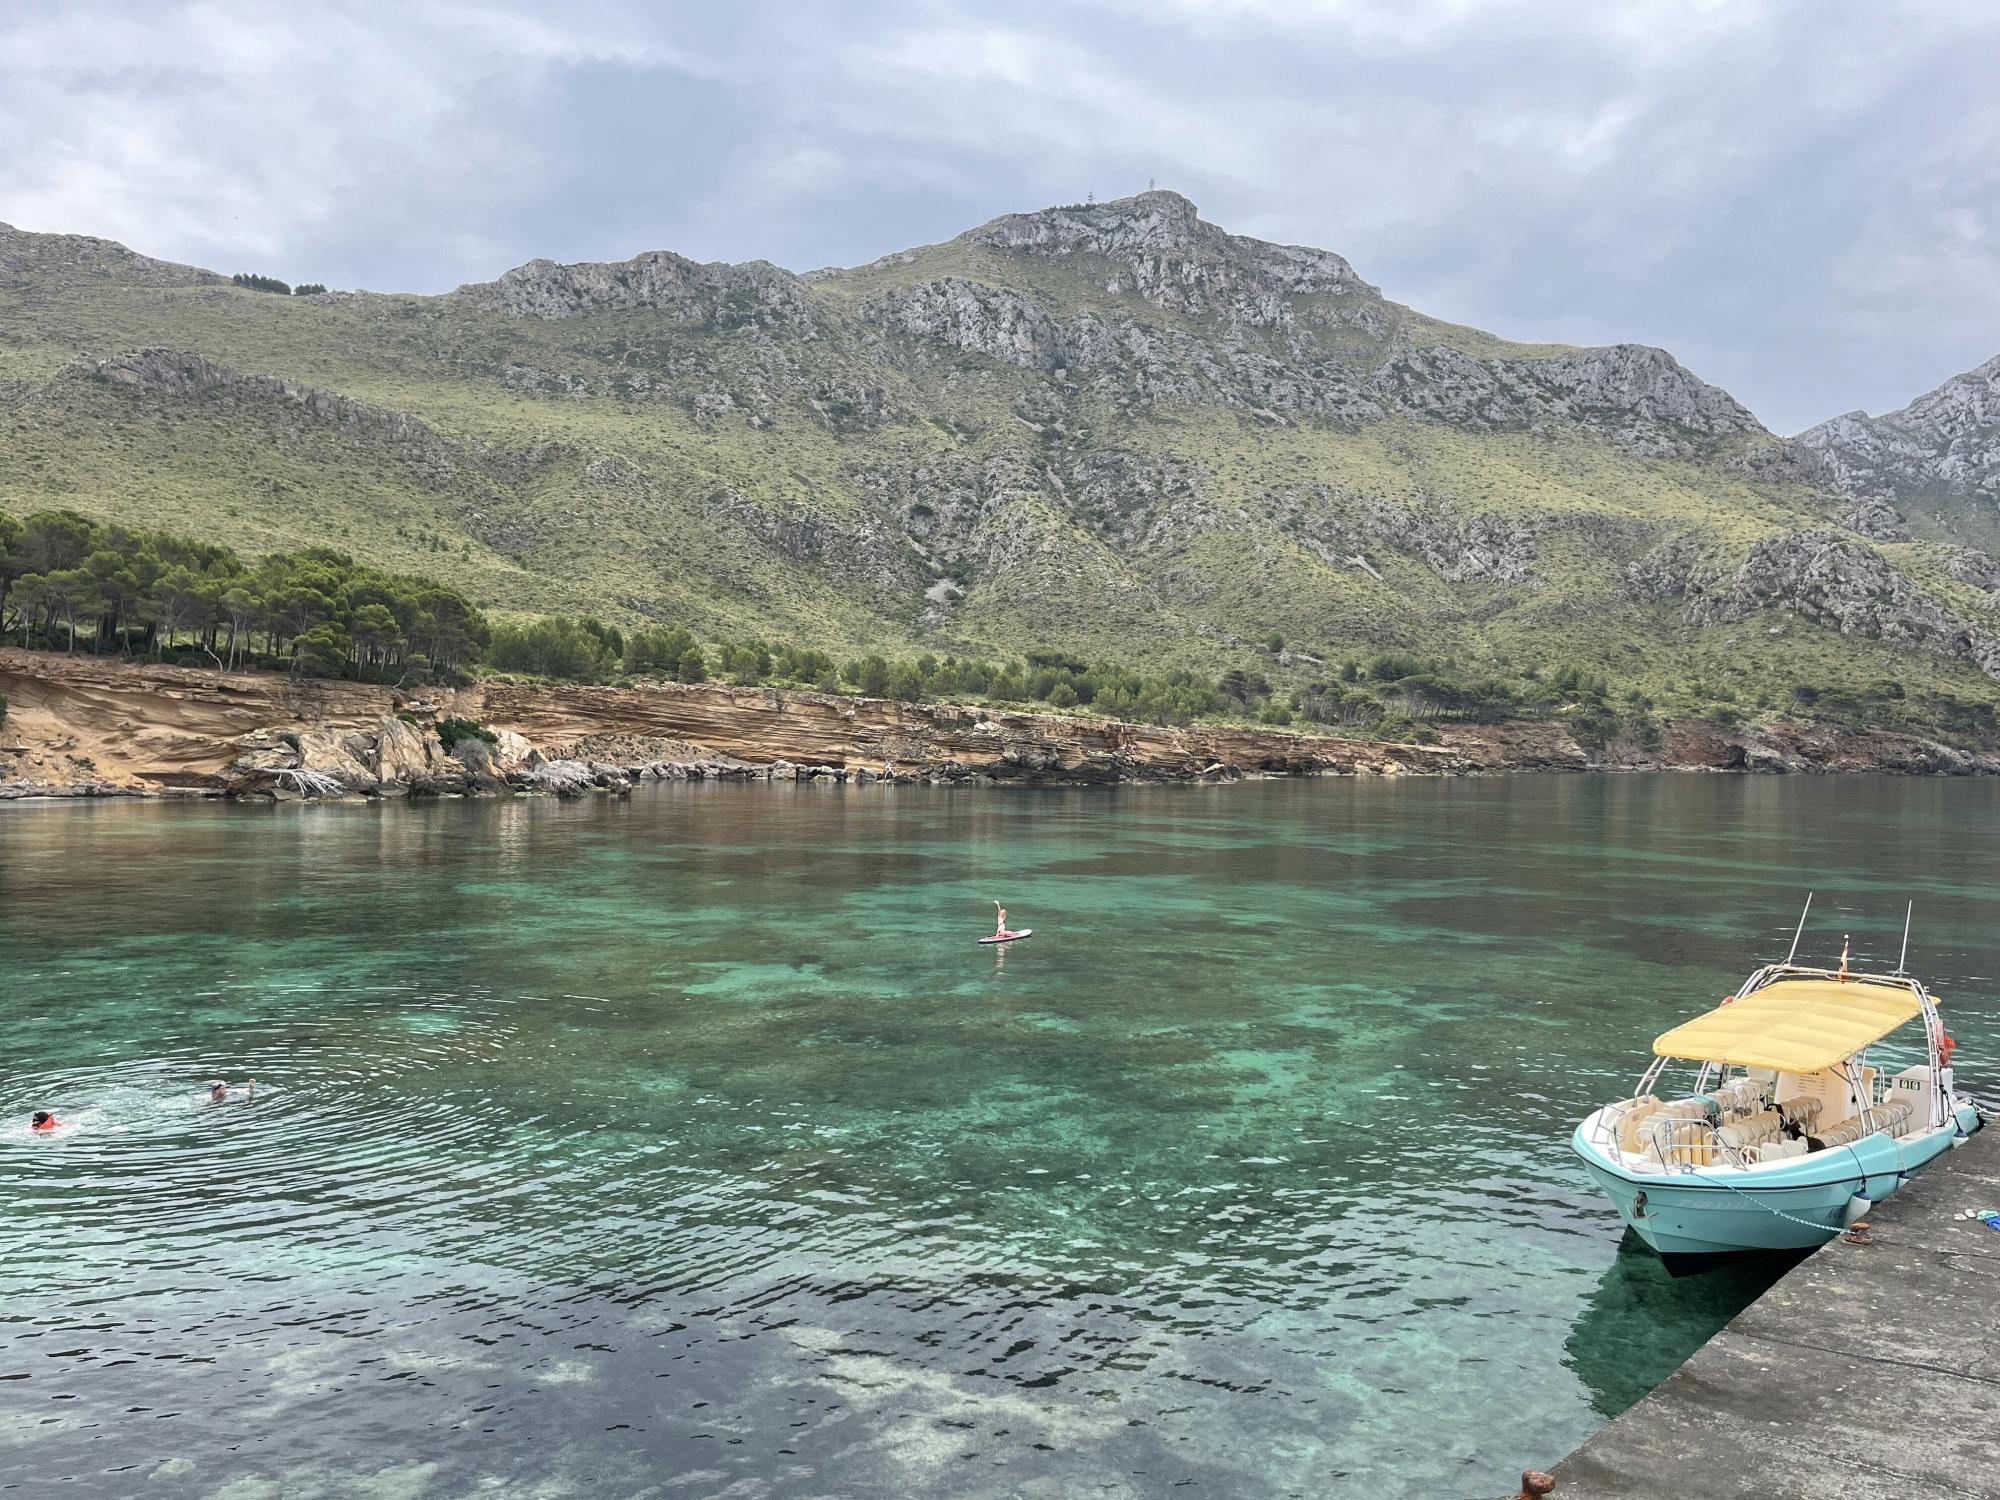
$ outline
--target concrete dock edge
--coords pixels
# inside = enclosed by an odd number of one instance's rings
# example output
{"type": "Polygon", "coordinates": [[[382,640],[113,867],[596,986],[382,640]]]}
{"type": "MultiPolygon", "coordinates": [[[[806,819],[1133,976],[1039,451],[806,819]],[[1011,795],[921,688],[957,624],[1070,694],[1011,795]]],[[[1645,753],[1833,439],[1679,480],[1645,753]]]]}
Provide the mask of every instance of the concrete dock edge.
{"type": "Polygon", "coordinates": [[[1865,1245],[1836,1240],[1802,1261],[1658,1387],[1557,1466],[1554,1500],[1623,1500],[1627,1497],[1758,1496],[1770,1500],[1898,1500],[2000,1496],[2000,1234],[1977,1220],[1953,1218],[1967,1209],[2000,1208],[2000,1128],[1987,1128],[1921,1173],[1871,1213],[1865,1245]]]}

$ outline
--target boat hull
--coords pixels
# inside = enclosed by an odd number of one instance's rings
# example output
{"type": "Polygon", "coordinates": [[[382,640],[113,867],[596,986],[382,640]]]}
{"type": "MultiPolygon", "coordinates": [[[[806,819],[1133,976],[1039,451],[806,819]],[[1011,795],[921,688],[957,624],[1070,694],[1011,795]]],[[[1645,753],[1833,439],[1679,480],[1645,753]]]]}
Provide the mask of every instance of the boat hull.
{"type": "Polygon", "coordinates": [[[1980,1125],[1970,1104],[1960,1104],[1955,1125],[1899,1139],[1883,1134],[1753,1171],[1725,1168],[1634,1174],[1587,1139],[1588,1121],[1574,1132],[1572,1147],[1600,1188],[1646,1245],[1665,1256],[1732,1254],[1749,1250],[1804,1250],[1826,1243],[1845,1228],[1851,1198],[1861,1192],[1877,1202],[1893,1194],[1905,1179],[1951,1148],[1953,1142],[1980,1125]]]}

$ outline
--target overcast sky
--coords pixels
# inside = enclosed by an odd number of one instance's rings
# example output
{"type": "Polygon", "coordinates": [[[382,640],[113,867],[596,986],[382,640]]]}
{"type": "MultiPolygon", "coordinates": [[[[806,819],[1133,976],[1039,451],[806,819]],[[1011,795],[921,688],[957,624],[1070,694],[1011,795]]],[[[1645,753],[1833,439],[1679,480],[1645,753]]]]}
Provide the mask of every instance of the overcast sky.
{"type": "Polygon", "coordinates": [[[24,228],[105,235],[162,258],[379,290],[441,291],[533,258],[616,259],[660,247],[707,259],[766,258],[801,271],[943,239],[999,213],[1162,185],[1187,193],[1209,219],[1239,233],[1336,249],[1397,301],[1520,339],[1661,344],[1786,433],[1855,406],[1881,413],[2000,350],[2000,5],[1964,4],[1400,0],[1389,3],[966,3],[626,4],[64,5],[12,0],[0,20],[0,219],[24,228]]]}

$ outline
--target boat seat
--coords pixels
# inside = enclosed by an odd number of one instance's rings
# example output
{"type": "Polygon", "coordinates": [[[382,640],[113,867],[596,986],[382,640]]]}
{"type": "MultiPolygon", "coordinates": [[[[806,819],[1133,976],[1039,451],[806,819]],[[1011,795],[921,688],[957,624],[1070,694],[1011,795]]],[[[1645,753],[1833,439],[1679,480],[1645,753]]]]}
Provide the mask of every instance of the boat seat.
{"type": "Polygon", "coordinates": [[[1697,1114],[1691,1118],[1686,1107],[1690,1101],[1683,1100],[1657,1106],[1634,1120],[1631,1127],[1632,1151],[1651,1158],[1672,1160],[1675,1146],[1687,1138],[1690,1125],[1701,1117],[1697,1114]]]}
{"type": "Polygon", "coordinates": [[[1760,1163],[1789,1159],[1807,1154],[1809,1147],[1805,1140],[1778,1140],[1774,1139],[1753,1147],[1747,1154],[1760,1163]]]}
{"type": "Polygon", "coordinates": [[[1662,1128],[1656,1139],[1668,1162],[1696,1166],[1709,1166],[1716,1155],[1713,1132],[1705,1122],[1693,1121],[1662,1128]]]}
{"type": "Polygon", "coordinates": [[[1655,1115],[1661,1105],[1656,1095],[1642,1095],[1621,1101],[1611,1107],[1618,1148],[1622,1153],[1635,1154],[1645,1149],[1647,1143],[1644,1133],[1639,1127],[1655,1115]]]}
{"type": "Polygon", "coordinates": [[[1808,1134],[1818,1122],[1822,1113],[1821,1101],[1817,1097],[1806,1095],[1786,1100],[1776,1108],[1784,1124],[1798,1127],[1808,1134]]]}
{"type": "Polygon", "coordinates": [[[1850,1144],[1880,1131],[1898,1136],[1907,1132],[1913,1112],[1907,1104],[1895,1103],[1874,1108],[1865,1114],[1856,1114],[1823,1131],[1815,1132],[1812,1138],[1824,1149],[1850,1144]]]}
{"type": "Polygon", "coordinates": [[[1718,1128],[1716,1135],[1719,1144],[1739,1150],[1779,1138],[1784,1118],[1776,1109],[1766,1109],[1718,1128]]]}
{"type": "Polygon", "coordinates": [[[1706,1097],[1690,1097],[1669,1101],[1660,1106],[1659,1113],[1665,1117],[1686,1120],[1705,1120],[1709,1117],[1710,1105],[1706,1097]]]}
{"type": "Polygon", "coordinates": [[[1875,1069],[1863,1068],[1858,1079],[1851,1082],[1848,1070],[1843,1067],[1832,1067],[1805,1074],[1781,1073],[1773,1091],[1781,1107],[1799,1100],[1812,1099],[1818,1101],[1819,1109],[1813,1133],[1821,1135],[1857,1115],[1860,1108],[1871,1101],[1875,1069]]]}
{"type": "Polygon", "coordinates": [[[1769,1084],[1764,1079],[1745,1076],[1737,1078],[1717,1089],[1710,1091],[1708,1097],[1722,1105],[1726,1114],[1737,1116],[1753,1115],[1767,1106],[1770,1101],[1769,1084]]]}

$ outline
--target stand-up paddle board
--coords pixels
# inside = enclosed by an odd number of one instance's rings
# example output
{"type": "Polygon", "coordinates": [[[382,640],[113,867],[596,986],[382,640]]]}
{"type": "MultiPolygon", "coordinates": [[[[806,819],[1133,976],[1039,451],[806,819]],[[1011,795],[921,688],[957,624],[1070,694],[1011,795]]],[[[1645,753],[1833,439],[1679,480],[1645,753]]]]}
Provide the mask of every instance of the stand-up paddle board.
{"type": "Polygon", "coordinates": [[[1004,944],[1028,938],[1032,935],[1032,929],[1024,929],[999,935],[984,937],[976,940],[979,944],[986,945],[1004,944]]]}

